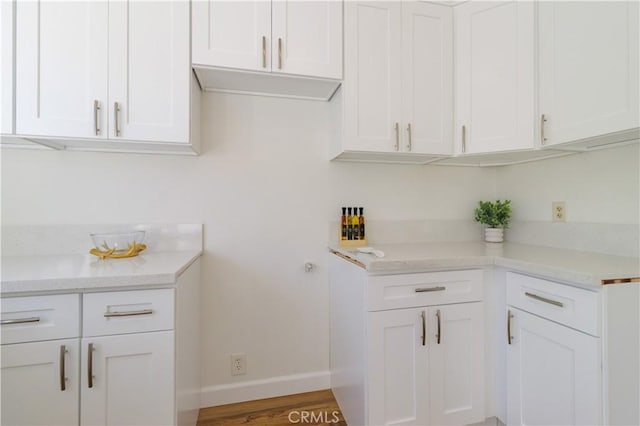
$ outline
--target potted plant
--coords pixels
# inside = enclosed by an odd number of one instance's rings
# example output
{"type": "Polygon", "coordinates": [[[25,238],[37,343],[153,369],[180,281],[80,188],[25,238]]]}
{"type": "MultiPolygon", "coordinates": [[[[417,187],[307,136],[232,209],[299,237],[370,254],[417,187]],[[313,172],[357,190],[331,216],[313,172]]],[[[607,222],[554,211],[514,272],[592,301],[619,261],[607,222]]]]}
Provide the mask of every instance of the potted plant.
{"type": "Polygon", "coordinates": [[[490,242],[503,242],[504,238],[504,229],[508,228],[511,215],[511,200],[500,201],[502,200],[496,200],[495,202],[485,201],[479,201],[479,205],[475,210],[475,220],[487,226],[485,229],[485,241],[490,242]]]}

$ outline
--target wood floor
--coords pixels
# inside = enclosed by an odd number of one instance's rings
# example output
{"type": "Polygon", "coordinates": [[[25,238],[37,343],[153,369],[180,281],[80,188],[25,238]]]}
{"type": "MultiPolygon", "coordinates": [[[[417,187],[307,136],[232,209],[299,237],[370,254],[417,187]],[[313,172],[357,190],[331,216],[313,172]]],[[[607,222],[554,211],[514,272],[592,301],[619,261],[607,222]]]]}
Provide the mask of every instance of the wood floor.
{"type": "Polygon", "coordinates": [[[199,413],[198,426],[225,426],[248,425],[280,426],[296,424],[303,426],[310,425],[324,425],[328,424],[342,426],[347,426],[330,389],[319,391],[266,399],[225,405],[200,409],[199,413]]]}

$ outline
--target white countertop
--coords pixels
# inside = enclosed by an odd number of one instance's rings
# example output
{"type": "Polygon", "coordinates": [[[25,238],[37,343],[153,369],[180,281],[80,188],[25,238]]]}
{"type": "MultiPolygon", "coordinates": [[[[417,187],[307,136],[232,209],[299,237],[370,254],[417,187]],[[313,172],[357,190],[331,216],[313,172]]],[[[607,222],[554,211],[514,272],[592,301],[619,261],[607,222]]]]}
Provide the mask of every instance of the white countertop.
{"type": "Polygon", "coordinates": [[[77,292],[126,287],[133,288],[174,285],[182,272],[202,254],[202,250],[185,250],[181,251],[143,253],[136,257],[121,259],[108,259],[102,260],[92,255],[71,254],[63,255],[19,255],[2,257],[0,273],[1,277],[0,292],[1,296],[34,293],[77,292]]]}
{"type": "Polygon", "coordinates": [[[360,253],[352,248],[344,248],[334,245],[329,248],[358,262],[368,271],[373,274],[385,274],[467,268],[489,266],[495,266],[541,276],[590,288],[601,286],[603,280],[636,278],[640,277],[640,259],[561,249],[512,243],[458,242],[454,243],[424,243],[375,245],[376,249],[382,250],[385,254],[385,258],[378,258],[371,254],[360,253]]]}

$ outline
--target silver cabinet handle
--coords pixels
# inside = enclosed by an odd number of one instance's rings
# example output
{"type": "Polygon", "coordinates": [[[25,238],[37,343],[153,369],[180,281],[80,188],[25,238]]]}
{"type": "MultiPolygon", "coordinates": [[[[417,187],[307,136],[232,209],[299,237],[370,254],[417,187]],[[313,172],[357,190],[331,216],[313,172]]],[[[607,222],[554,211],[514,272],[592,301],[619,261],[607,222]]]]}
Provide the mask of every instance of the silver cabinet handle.
{"type": "Polygon", "coordinates": [[[0,321],[0,325],[18,324],[25,323],[29,323],[38,322],[40,321],[40,317],[25,317],[27,318],[8,319],[4,319],[0,321]]]}
{"type": "Polygon", "coordinates": [[[105,312],[104,315],[105,318],[116,317],[137,316],[142,315],[148,315],[153,314],[154,311],[151,309],[145,309],[143,310],[132,311],[114,312],[105,312]]]}
{"type": "Polygon", "coordinates": [[[119,103],[115,101],[114,106],[114,124],[115,136],[120,136],[119,116],[120,108],[119,103]]]}
{"type": "Polygon", "coordinates": [[[543,114],[541,115],[540,124],[540,129],[541,145],[546,145],[547,138],[545,136],[545,124],[547,121],[545,114],[543,114]]]}
{"type": "Polygon", "coordinates": [[[407,147],[408,151],[411,151],[412,147],[412,132],[411,123],[408,123],[407,127],[408,135],[408,142],[407,147]]]}
{"type": "Polygon", "coordinates": [[[396,135],[395,146],[395,151],[399,151],[399,124],[397,121],[394,126],[395,131],[396,135]]]}
{"type": "Polygon", "coordinates": [[[422,342],[422,346],[426,346],[426,316],[425,311],[422,311],[421,313],[422,325],[422,337],[421,335],[422,342]]]}
{"type": "Polygon", "coordinates": [[[280,38],[278,38],[278,69],[282,69],[282,39],[280,38]]]}
{"type": "Polygon", "coordinates": [[[262,36],[262,64],[263,68],[266,68],[267,64],[266,63],[266,36],[262,36]]]}
{"type": "Polygon", "coordinates": [[[101,109],[100,103],[98,100],[94,100],[94,125],[95,135],[99,135],[101,130],[99,124],[99,112],[101,109]]]}
{"type": "Polygon", "coordinates": [[[88,377],[88,388],[92,388],[93,386],[93,360],[94,344],[89,342],[88,347],[88,373],[87,371],[88,377]]]}
{"type": "Polygon", "coordinates": [[[438,310],[436,311],[437,323],[437,335],[436,333],[437,344],[440,344],[441,342],[441,317],[440,310],[438,310]]]}
{"type": "Polygon", "coordinates": [[[561,302],[546,298],[532,293],[526,292],[525,291],[525,295],[536,300],[540,301],[560,307],[561,307],[565,306],[561,302]]]}
{"type": "Polygon", "coordinates": [[[509,309],[507,312],[507,337],[508,345],[511,345],[512,343],[513,336],[511,334],[511,320],[514,316],[509,309]]]}
{"type": "Polygon", "coordinates": [[[60,372],[60,388],[61,392],[66,390],[66,385],[65,380],[66,382],[65,365],[65,354],[67,353],[66,346],[67,345],[61,345],[60,348],[59,356],[60,372]]]}
{"type": "Polygon", "coordinates": [[[414,290],[416,293],[427,292],[443,291],[446,290],[446,287],[442,286],[436,286],[438,287],[420,288],[415,288],[414,290]]]}
{"type": "Polygon", "coordinates": [[[465,153],[466,151],[466,127],[464,124],[462,127],[462,153],[465,153]]]}

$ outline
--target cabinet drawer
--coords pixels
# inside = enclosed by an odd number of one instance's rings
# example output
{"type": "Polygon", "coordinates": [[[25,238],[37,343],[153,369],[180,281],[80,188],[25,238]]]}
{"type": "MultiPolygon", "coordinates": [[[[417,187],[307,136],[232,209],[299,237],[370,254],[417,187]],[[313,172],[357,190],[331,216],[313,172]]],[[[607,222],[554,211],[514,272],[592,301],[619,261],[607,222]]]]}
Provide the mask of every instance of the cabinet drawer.
{"type": "Polygon", "coordinates": [[[506,276],[507,296],[507,304],[562,324],[599,337],[600,298],[599,293],[529,276],[508,272],[506,276]]]}
{"type": "Polygon", "coordinates": [[[372,311],[443,304],[479,301],[483,299],[483,270],[468,270],[464,271],[438,272],[381,276],[370,276],[368,288],[368,310],[372,311]]]}
{"type": "Polygon", "coordinates": [[[80,333],[80,303],[78,294],[35,296],[8,298],[1,298],[1,344],[6,344],[47,340],[78,337],[80,333]]]}
{"type": "Polygon", "coordinates": [[[174,289],[163,289],[161,290],[151,290],[97,293],[85,294],[83,301],[83,336],[96,336],[167,330],[172,330],[174,326],[174,289]]]}

